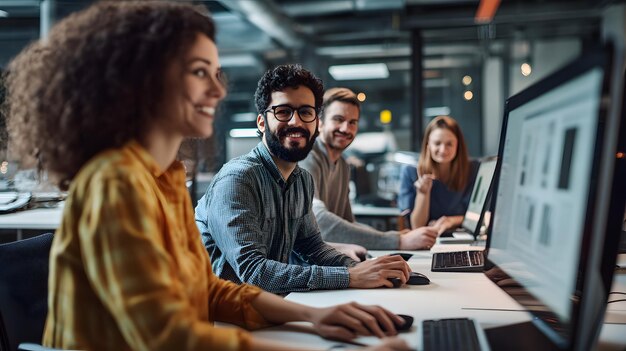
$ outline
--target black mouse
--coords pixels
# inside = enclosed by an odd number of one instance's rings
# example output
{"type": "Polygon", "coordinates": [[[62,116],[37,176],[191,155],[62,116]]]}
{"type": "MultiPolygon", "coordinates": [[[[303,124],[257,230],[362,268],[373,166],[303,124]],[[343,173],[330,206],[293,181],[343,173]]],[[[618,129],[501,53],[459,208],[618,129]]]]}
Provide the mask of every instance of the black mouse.
{"type": "Polygon", "coordinates": [[[411,285],[426,285],[430,283],[430,280],[424,275],[420,273],[416,272],[411,272],[408,280],[406,284],[411,285]]]}
{"type": "MultiPolygon", "coordinates": [[[[407,331],[411,328],[414,321],[414,318],[411,316],[402,314],[396,314],[404,320],[404,324],[400,325],[398,325],[394,323],[395,327],[398,332],[402,332],[407,331]]],[[[385,329],[382,324],[381,325],[379,321],[379,325],[381,329],[385,330],[385,329]]]]}
{"type": "Polygon", "coordinates": [[[387,279],[391,282],[392,282],[393,286],[393,288],[397,288],[401,286],[402,284],[402,282],[400,278],[392,277],[387,279]]]}
{"type": "Polygon", "coordinates": [[[392,253],[388,256],[400,256],[406,261],[407,261],[414,255],[409,253],[405,253],[395,252],[397,253],[392,253]]]}
{"type": "Polygon", "coordinates": [[[400,326],[396,326],[397,331],[400,332],[406,331],[410,329],[414,321],[414,318],[411,316],[402,314],[398,314],[398,316],[402,318],[405,322],[404,324],[400,326]]]}
{"type": "Polygon", "coordinates": [[[444,238],[449,238],[454,237],[453,233],[455,232],[452,231],[445,231],[438,236],[444,238]]]}

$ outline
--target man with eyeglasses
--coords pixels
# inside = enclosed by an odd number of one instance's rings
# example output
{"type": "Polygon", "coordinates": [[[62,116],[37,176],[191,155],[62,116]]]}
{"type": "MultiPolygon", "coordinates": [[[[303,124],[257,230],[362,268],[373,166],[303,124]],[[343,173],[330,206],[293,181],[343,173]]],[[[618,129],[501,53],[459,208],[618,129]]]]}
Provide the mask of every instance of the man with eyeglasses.
{"type": "Polygon", "coordinates": [[[262,140],[250,153],[230,161],[216,174],[196,209],[196,220],[216,274],[237,283],[243,282],[256,285],[268,291],[280,294],[296,291],[323,289],[393,287],[390,278],[397,278],[405,283],[411,270],[400,256],[387,256],[360,263],[339,252],[323,241],[312,210],[314,187],[312,176],[296,164],[310,153],[318,133],[317,116],[322,104],[323,86],[321,80],[298,65],[282,65],[266,72],[259,82],[255,94],[258,132],[262,140]],[[308,264],[289,263],[292,253],[308,264]]]}
{"type": "Polygon", "coordinates": [[[308,156],[299,165],[313,175],[315,186],[315,198],[313,202],[313,209],[324,240],[329,241],[362,245],[368,249],[389,250],[413,250],[430,248],[434,243],[438,234],[435,228],[429,227],[422,227],[406,232],[390,231],[382,232],[368,226],[357,223],[351,209],[349,198],[349,190],[350,170],[348,164],[341,154],[352,143],[358,131],[360,115],[360,104],[355,93],[348,88],[331,88],[324,94],[321,114],[319,118],[319,125],[320,135],[308,156]]]}

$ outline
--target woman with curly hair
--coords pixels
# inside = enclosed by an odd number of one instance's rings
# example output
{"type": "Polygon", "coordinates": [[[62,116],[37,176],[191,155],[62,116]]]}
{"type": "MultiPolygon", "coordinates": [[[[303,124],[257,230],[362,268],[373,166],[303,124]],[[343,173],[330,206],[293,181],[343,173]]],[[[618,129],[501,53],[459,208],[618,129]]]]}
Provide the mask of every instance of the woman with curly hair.
{"type": "Polygon", "coordinates": [[[478,162],[470,161],[465,141],[459,125],[454,119],[448,116],[440,116],[433,119],[426,128],[417,168],[412,166],[405,167],[402,171],[400,181],[401,185],[398,197],[398,205],[403,212],[409,212],[410,224],[411,228],[416,228],[428,225],[434,226],[440,234],[447,230],[460,226],[463,220],[463,216],[469,204],[472,187],[478,168],[478,162]]]}
{"type": "MultiPolygon", "coordinates": [[[[210,18],[190,4],[145,2],[101,2],[68,17],[53,28],[48,37],[29,46],[11,64],[7,79],[7,110],[12,140],[22,153],[36,157],[41,168],[54,176],[60,186],[69,190],[61,225],[56,233],[51,251],[48,315],[42,343],[50,347],[95,350],[283,350],[288,348],[273,341],[257,339],[241,328],[215,328],[212,322],[219,320],[250,329],[293,321],[310,321],[322,336],[347,340],[359,335],[391,336],[403,320],[385,309],[353,303],[326,308],[314,308],[293,303],[249,285],[238,285],[221,280],[214,275],[195,223],[182,164],[174,159],[184,137],[207,137],[212,134],[216,108],[225,95],[214,38],[214,25],[210,18]]],[[[407,349],[406,343],[391,337],[374,349],[407,349]]]]}

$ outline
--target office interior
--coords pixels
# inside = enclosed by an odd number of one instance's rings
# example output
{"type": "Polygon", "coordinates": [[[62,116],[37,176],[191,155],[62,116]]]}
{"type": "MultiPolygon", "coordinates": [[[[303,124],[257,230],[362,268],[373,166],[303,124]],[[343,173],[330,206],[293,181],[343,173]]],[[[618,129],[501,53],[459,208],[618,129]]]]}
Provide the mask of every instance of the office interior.
{"type": "MultiPolygon", "coordinates": [[[[437,115],[450,115],[459,122],[467,142],[471,158],[480,158],[497,154],[504,101],[599,43],[609,34],[624,41],[624,1],[564,0],[530,0],[502,1],[490,19],[477,20],[475,16],[481,1],[475,0],[214,0],[194,2],[208,7],[217,25],[221,64],[228,80],[228,96],[220,106],[214,138],[206,141],[192,141],[181,150],[181,157],[186,160],[193,185],[192,197],[196,199],[202,194],[212,175],[225,162],[250,150],[257,143],[253,95],[258,79],[267,68],[284,63],[300,63],[323,80],[326,88],[345,86],[360,94],[363,100],[358,136],[349,150],[363,160],[363,167],[355,175],[354,199],[368,205],[393,206],[398,184],[398,172],[402,164],[417,161],[424,126],[437,115]]],[[[92,0],[1,0],[0,5],[0,69],[29,42],[43,36],[55,21],[87,6],[92,0]]],[[[10,144],[2,137],[5,166],[0,176],[9,181],[22,166],[12,159],[10,144]]],[[[32,174],[20,174],[19,178],[32,178],[32,174]]]]}
{"type": "MultiPolygon", "coordinates": [[[[425,126],[437,115],[450,115],[460,123],[472,158],[479,159],[498,155],[505,101],[589,51],[596,49],[609,40],[621,48],[626,44],[626,0],[296,0],[206,0],[193,2],[207,7],[216,23],[220,62],[227,78],[228,94],[218,110],[215,135],[207,140],[190,140],[181,149],[180,156],[187,166],[189,191],[195,201],[202,196],[212,176],[228,160],[248,152],[257,144],[254,93],[257,81],[267,69],[283,63],[299,63],[322,79],[326,88],[347,87],[358,93],[362,103],[358,136],[346,153],[356,157],[351,190],[354,204],[366,208],[356,219],[385,231],[402,227],[402,221],[394,211],[401,166],[417,163],[425,126]],[[494,6],[488,17],[478,17],[479,7],[494,6]]],[[[45,36],[47,31],[56,21],[91,4],[90,0],[0,0],[0,69],[4,69],[13,57],[31,41],[45,36]]],[[[42,176],[13,157],[2,118],[0,144],[0,190],[38,189],[47,196],[56,191],[42,176]]],[[[337,295],[332,292],[291,293],[292,301],[321,306],[361,296],[363,302],[376,304],[384,291],[374,293],[337,295]]],[[[610,327],[604,328],[595,349],[617,350],[626,347],[623,325],[626,321],[626,313],[612,312],[610,327]]],[[[43,214],[35,225],[16,228],[0,227],[0,243],[32,237],[51,230],[58,219],[43,214]]],[[[487,282],[466,276],[458,279],[477,283],[468,290],[482,295],[472,306],[477,310],[492,303],[501,303],[503,309],[520,310],[520,306],[500,295],[490,302],[482,292],[494,290],[487,282]]],[[[495,317],[468,312],[488,326],[507,320],[522,322],[527,320],[519,316],[495,317]]],[[[413,265],[429,275],[430,255],[415,253],[413,265]]],[[[273,329],[259,333],[269,339],[290,336],[291,330],[273,329]]],[[[438,315],[433,308],[421,303],[406,309],[412,312],[438,315]]],[[[310,335],[293,337],[304,342],[328,346],[334,344],[310,335]]],[[[439,285],[463,290],[441,272],[434,277],[444,277],[439,285]]],[[[626,282],[622,272],[620,283],[623,292],[626,282]]],[[[626,252],[625,238],[620,242],[626,252]]],[[[395,301],[390,306],[401,308],[395,301]]]]}

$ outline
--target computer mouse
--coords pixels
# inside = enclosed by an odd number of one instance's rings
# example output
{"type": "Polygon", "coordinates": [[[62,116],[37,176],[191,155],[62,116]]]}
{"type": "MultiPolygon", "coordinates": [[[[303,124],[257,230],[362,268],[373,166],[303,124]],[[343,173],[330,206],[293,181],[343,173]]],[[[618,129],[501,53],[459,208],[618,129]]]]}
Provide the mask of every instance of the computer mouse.
{"type": "MultiPolygon", "coordinates": [[[[395,324],[395,327],[398,332],[402,332],[407,331],[411,328],[414,321],[414,318],[411,316],[402,314],[398,314],[396,315],[400,317],[404,320],[404,324],[400,325],[395,324]]],[[[385,329],[382,324],[379,323],[380,328],[384,330],[385,329]]]]}
{"type": "Polygon", "coordinates": [[[444,238],[449,238],[454,237],[453,233],[455,232],[452,231],[445,231],[438,236],[444,238]]]}
{"type": "Polygon", "coordinates": [[[413,255],[414,254],[407,253],[395,252],[397,253],[392,253],[388,256],[400,256],[406,261],[408,261],[413,255]]]}
{"type": "Polygon", "coordinates": [[[402,318],[405,322],[404,324],[400,326],[396,326],[397,331],[400,332],[406,331],[410,329],[414,321],[414,318],[411,316],[402,314],[398,314],[398,316],[402,318]]]}
{"type": "Polygon", "coordinates": [[[393,286],[393,288],[397,288],[401,286],[402,284],[401,278],[391,277],[387,279],[391,282],[392,282],[393,286]]]}
{"type": "Polygon", "coordinates": [[[430,283],[430,282],[429,278],[422,274],[417,272],[411,272],[408,280],[406,284],[411,285],[426,285],[430,283]]]}

